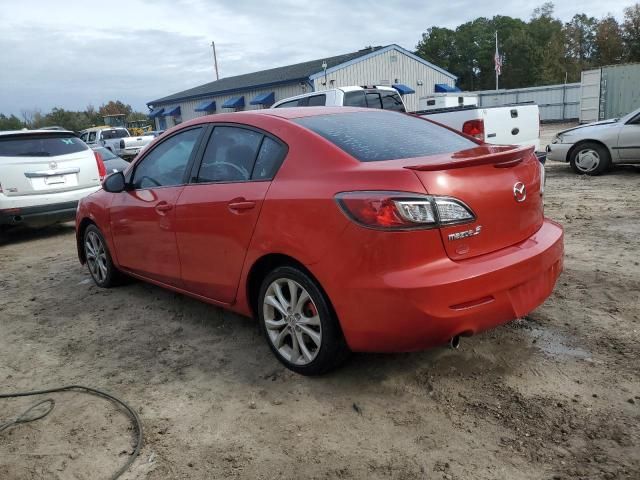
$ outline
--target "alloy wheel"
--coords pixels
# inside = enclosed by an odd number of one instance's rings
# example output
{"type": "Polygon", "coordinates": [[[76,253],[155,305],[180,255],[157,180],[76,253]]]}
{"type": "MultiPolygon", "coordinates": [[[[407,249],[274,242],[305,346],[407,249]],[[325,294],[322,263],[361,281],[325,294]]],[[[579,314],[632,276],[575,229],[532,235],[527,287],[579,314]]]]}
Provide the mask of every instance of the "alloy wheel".
{"type": "Polygon", "coordinates": [[[101,238],[96,232],[92,231],[87,233],[85,240],[85,255],[90,272],[94,278],[99,283],[104,283],[107,277],[108,270],[107,265],[107,256],[105,247],[101,238]]]}
{"type": "Polygon", "coordinates": [[[307,365],[315,359],[320,349],[322,342],[322,327],[317,307],[307,290],[294,280],[286,278],[280,278],[273,281],[268,287],[264,296],[263,307],[263,315],[265,327],[269,340],[281,356],[288,361],[296,365],[307,365]]]}

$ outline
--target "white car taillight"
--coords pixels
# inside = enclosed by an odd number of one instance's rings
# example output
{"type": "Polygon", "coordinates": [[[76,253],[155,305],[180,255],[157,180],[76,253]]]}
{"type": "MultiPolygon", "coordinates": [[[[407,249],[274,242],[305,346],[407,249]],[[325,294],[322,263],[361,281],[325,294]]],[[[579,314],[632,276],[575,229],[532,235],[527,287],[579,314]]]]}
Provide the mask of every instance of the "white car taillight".
{"type": "Polygon", "coordinates": [[[546,181],[546,174],[545,165],[541,162],[539,162],[540,166],[540,191],[541,197],[544,193],[546,181]]]}
{"type": "Polygon", "coordinates": [[[404,219],[414,223],[422,223],[424,224],[435,223],[435,217],[431,203],[427,200],[421,201],[404,201],[394,200],[394,203],[399,213],[404,219]]]}

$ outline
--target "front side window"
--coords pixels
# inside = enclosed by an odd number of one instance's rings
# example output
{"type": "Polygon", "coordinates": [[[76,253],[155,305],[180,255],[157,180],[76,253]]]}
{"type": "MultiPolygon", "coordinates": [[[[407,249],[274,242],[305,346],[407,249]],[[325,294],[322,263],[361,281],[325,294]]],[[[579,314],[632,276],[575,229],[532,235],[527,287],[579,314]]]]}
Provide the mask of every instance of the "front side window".
{"type": "Polygon", "coordinates": [[[184,182],[185,170],[202,131],[202,127],[198,127],[175,134],[158,145],[143,158],[140,164],[136,167],[133,178],[133,188],[140,189],[180,185],[184,182]]]}
{"type": "Polygon", "coordinates": [[[90,143],[94,143],[96,140],[96,132],[94,131],[90,131],[88,137],[88,142],[90,143]]]}
{"type": "Polygon", "coordinates": [[[221,126],[215,128],[207,144],[197,178],[197,182],[236,182],[247,181],[251,178],[251,174],[264,135],[255,131],[237,127],[221,126]]]}

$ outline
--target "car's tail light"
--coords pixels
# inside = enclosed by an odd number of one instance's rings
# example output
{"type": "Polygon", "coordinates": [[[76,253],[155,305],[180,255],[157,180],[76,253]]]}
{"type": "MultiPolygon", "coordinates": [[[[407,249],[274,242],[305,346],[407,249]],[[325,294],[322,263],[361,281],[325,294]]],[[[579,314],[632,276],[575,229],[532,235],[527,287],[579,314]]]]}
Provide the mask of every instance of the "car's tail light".
{"type": "Polygon", "coordinates": [[[385,191],[362,191],[358,192],[343,192],[336,196],[337,202],[345,214],[358,224],[372,228],[398,230],[432,228],[437,226],[469,222],[475,220],[475,214],[462,202],[454,198],[385,191]]]}
{"type": "Polygon", "coordinates": [[[481,119],[475,119],[473,120],[469,120],[464,123],[462,131],[466,134],[470,136],[474,137],[484,142],[484,121],[481,119]]]}
{"type": "Polygon", "coordinates": [[[106,168],[103,160],[102,157],[99,152],[95,151],[94,150],[94,154],[98,168],[99,178],[101,182],[105,178],[107,171],[106,173],[106,168]]]}

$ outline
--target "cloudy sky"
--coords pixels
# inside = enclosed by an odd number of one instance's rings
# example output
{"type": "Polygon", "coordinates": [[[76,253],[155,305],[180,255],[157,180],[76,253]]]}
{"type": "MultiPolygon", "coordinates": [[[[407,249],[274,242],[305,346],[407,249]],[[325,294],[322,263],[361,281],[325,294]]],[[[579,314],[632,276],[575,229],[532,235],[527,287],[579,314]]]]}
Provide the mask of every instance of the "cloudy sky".
{"type": "MultiPolygon", "coordinates": [[[[295,0],[113,0],[106,2],[31,0],[0,0],[0,112],[20,114],[21,110],[39,108],[44,112],[55,106],[71,109],[84,109],[89,103],[97,107],[110,99],[119,99],[139,110],[146,111],[145,102],[215,79],[210,42],[215,39],[221,76],[229,76],[354,51],[369,45],[397,44],[412,50],[426,29],[433,25],[452,27],[480,16],[506,15],[528,19],[537,2],[518,0],[449,0],[445,2],[418,0],[396,0],[377,2],[359,0],[310,2],[295,0]]],[[[633,0],[581,0],[580,11],[599,18],[610,12],[620,19],[624,8],[632,4],[633,0]]],[[[575,0],[556,0],[556,15],[563,20],[571,19],[577,8],[575,0]]]]}

